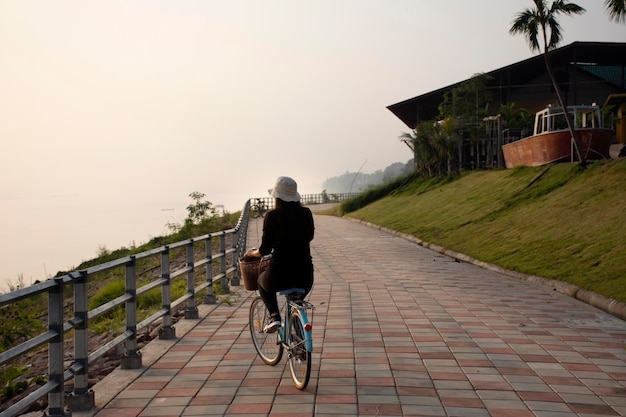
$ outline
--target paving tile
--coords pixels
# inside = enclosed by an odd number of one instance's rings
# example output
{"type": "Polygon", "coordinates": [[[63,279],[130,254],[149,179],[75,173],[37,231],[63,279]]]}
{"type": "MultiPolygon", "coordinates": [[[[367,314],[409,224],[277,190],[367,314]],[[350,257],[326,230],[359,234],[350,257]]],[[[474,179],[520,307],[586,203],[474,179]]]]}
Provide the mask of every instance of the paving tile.
{"type": "Polygon", "coordinates": [[[157,397],[152,399],[148,405],[149,407],[170,406],[185,406],[189,404],[193,399],[193,397],[157,397]]]}
{"type": "Polygon", "coordinates": [[[120,392],[116,397],[117,398],[153,398],[158,395],[159,391],[158,389],[145,389],[143,390],[125,390],[120,392]]]}
{"type": "Polygon", "coordinates": [[[205,405],[210,405],[221,404],[228,405],[232,403],[235,397],[234,395],[197,395],[190,400],[190,405],[194,406],[205,405]]]}
{"type": "Polygon", "coordinates": [[[180,416],[224,416],[226,412],[228,405],[216,405],[196,406],[192,405],[187,407],[180,416]]]}
{"type": "Polygon", "coordinates": [[[141,410],[145,407],[152,401],[153,401],[153,397],[149,397],[139,398],[123,398],[119,397],[114,399],[106,405],[110,409],[136,409],[141,410]]]}
{"type": "Polygon", "coordinates": [[[314,411],[316,416],[325,414],[337,416],[343,416],[358,415],[358,407],[356,403],[347,404],[327,403],[316,403],[314,411]]]}
{"type": "Polygon", "coordinates": [[[247,415],[259,414],[264,415],[268,414],[272,407],[271,404],[230,404],[226,410],[226,414],[243,415],[249,416],[247,415]]]}
{"type": "Polygon", "coordinates": [[[397,416],[402,415],[402,408],[400,404],[384,403],[372,404],[374,403],[359,403],[358,408],[358,415],[363,416],[371,415],[378,416],[397,416]]]}
{"type": "Polygon", "coordinates": [[[446,416],[453,417],[491,417],[491,415],[486,409],[482,408],[475,408],[453,407],[445,407],[446,416]]]}
{"type": "Polygon", "coordinates": [[[138,417],[145,417],[156,416],[163,417],[180,416],[183,412],[185,408],[184,406],[166,406],[160,405],[162,406],[153,407],[149,406],[140,413],[138,417]]]}
{"type": "Polygon", "coordinates": [[[149,389],[158,390],[164,388],[169,382],[169,380],[165,381],[161,381],[147,382],[149,381],[141,382],[135,382],[128,386],[127,389],[130,390],[151,390],[149,389]]]}
{"type": "Polygon", "coordinates": [[[164,388],[155,396],[160,397],[191,397],[195,396],[199,389],[200,388],[164,388]]]}
{"type": "Polygon", "coordinates": [[[113,408],[109,408],[98,411],[95,415],[97,417],[136,417],[140,414],[143,409],[143,407],[136,408],[132,408],[127,408],[119,409],[113,408]]]}
{"type": "Polygon", "coordinates": [[[476,398],[466,398],[454,396],[449,397],[440,397],[441,402],[445,408],[483,408],[485,407],[483,403],[480,399],[476,398]]]}

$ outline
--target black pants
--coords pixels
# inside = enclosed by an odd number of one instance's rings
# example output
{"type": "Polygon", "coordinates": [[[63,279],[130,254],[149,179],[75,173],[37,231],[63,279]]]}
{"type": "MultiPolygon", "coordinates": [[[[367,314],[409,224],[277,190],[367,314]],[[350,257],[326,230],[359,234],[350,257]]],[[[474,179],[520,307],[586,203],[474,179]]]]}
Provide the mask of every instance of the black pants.
{"type": "Polygon", "coordinates": [[[259,293],[271,315],[279,315],[279,310],[277,296],[277,292],[293,288],[303,288],[306,295],[311,291],[313,284],[313,264],[310,265],[288,274],[271,267],[261,273],[257,281],[259,293]]]}

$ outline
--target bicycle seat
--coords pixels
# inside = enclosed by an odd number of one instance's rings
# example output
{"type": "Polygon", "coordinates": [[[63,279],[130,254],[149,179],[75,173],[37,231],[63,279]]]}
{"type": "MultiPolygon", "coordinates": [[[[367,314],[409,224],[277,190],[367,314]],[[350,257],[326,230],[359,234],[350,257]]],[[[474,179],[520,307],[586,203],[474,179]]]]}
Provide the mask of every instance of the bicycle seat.
{"type": "Polygon", "coordinates": [[[298,293],[303,294],[305,293],[305,289],[301,288],[290,288],[292,289],[288,289],[279,291],[279,294],[282,295],[288,295],[298,293]]]}
{"type": "Polygon", "coordinates": [[[288,300],[293,301],[302,301],[304,298],[305,294],[305,290],[301,288],[293,288],[285,290],[279,291],[279,294],[282,295],[286,296],[288,300]]]}

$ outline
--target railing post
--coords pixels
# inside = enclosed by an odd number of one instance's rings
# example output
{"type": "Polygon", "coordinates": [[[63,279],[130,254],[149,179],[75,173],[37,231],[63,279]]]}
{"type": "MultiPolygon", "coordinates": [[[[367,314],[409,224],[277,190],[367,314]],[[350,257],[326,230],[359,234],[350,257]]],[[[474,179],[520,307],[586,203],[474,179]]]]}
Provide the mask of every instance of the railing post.
{"type": "Polygon", "coordinates": [[[216,304],[216,298],[214,294],[213,281],[213,274],[212,251],[212,235],[210,235],[206,242],[205,256],[207,261],[206,268],[206,280],[208,284],[206,292],[204,299],[205,304],[216,304]]]}
{"type": "Polygon", "coordinates": [[[126,350],[125,354],[121,357],[121,369],[139,369],[142,365],[141,353],[137,350],[137,331],[136,327],[137,321],[137,304],[136,281],[136,259],[132,255],[130,260],[126,265],[125,269],[126,289],[126,294],[130,296],[130,299],[126,301],[125,307],[126,311],[126,331],[130,333],[129,338],[125,341],[126,350]]]}
{"type": "Polygon", "coordinates": [[[233,273],[230,284],[233,286],[240,286],[240,274],[238,266],[238,261],[239,257],[237,249],[239,241],[239,237],[242,230],[238,230],[230,234],[231,238],[231,248],[236,250],[232,253],[233,260],[233,264],[236,268],[233,273]]]}
{"type": "Polygon", "coordinates": [[[172,325],[171,304],[171,285],[170,266],[169,247],[165,246],[163,251],[161,254],[161,276],[165,281],[162,286],[162,306],[167,312],[162,319],[162,326],[159,332],[159,340],[168,340],[176,338],[175,329],[172,325]]]}
{"type": "Polygon", "coordinates": [[[226,255],[226,235],[223,231],[220,237],[220,251],[221,255],[220,260],[220,272],[222,275],[220,286],[224,294],[229,294],[230,290],[228,281],[228,277],[226,275],[227,264],[226,255]]]}
{"type": "Polygon", "coordinates": [[[74,328],[74,361],[80,368],[74,376],[74,389],[72,393],[67,399],[68,407],[74,411],[85,411],[94,407],[95,403],[94,392],[88,388],[88,314],[87,291],[87,282],[88,276],[86,271],[80,271],[78,277],[73,279],[74,289],[74,316],[77,322],[74,328]]]}
{"type": "Polygon", "coordinates": [[[49,381],[56,384],[55,388],[48,394],[48,415],[51,417],[60,417],[71,416],[71,411],[66,411],[64,404],[64,336],[63,325],[64,319],[63,296],[63,277],[54,278],[56,285],[49,291],[48,298],[48,330],[56,335],[49,343],[48,364],[49,381]]]}
{"type": "Polygon", "coordinates": [[[195,295],[195,286],[194,263],[194,245],[192,239],[187,246],[187,265],[188,269],[187,276],[187,290],[191,297],[187,299],[187,307],[184,314],[186,319],[198,319],[199,315],[198,310],[196,306],[195,295]]]}

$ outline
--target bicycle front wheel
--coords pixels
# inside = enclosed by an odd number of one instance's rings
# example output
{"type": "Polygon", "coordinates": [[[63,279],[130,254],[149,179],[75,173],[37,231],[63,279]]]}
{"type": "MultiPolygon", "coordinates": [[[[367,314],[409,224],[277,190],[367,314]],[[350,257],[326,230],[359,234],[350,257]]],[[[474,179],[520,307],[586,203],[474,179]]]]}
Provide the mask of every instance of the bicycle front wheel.
{"type": "Polygon", "coordinates": [[[304,321],[300,311],[294,308],[291,313],[287,345],[289,348],[289,357],[288,361],[292,379],[296,387],[301,390],[305,389],[308,384],[310,378],[312,362],[311,352],[307,350],[306,343],[306,331],[304,325],[304,321]]]}
{"type": "Polygon", "coordinates": [[[250,206],[250,216],[254,218],[258,218],[260,215],[260,208],[257,204],[250,206]]]}
{"type": "Polygon", "coordinates": [[[283,346],[278,337],[279,332],[269,333],[264,333],[263,328],[269,316],[269,313],[261,297],[256,297],[251,303],[249,317],[249,323],[250,331],[254,346],[258,354],[265,364],[274,366],[281,360],[283,353],[283,346]]]}

